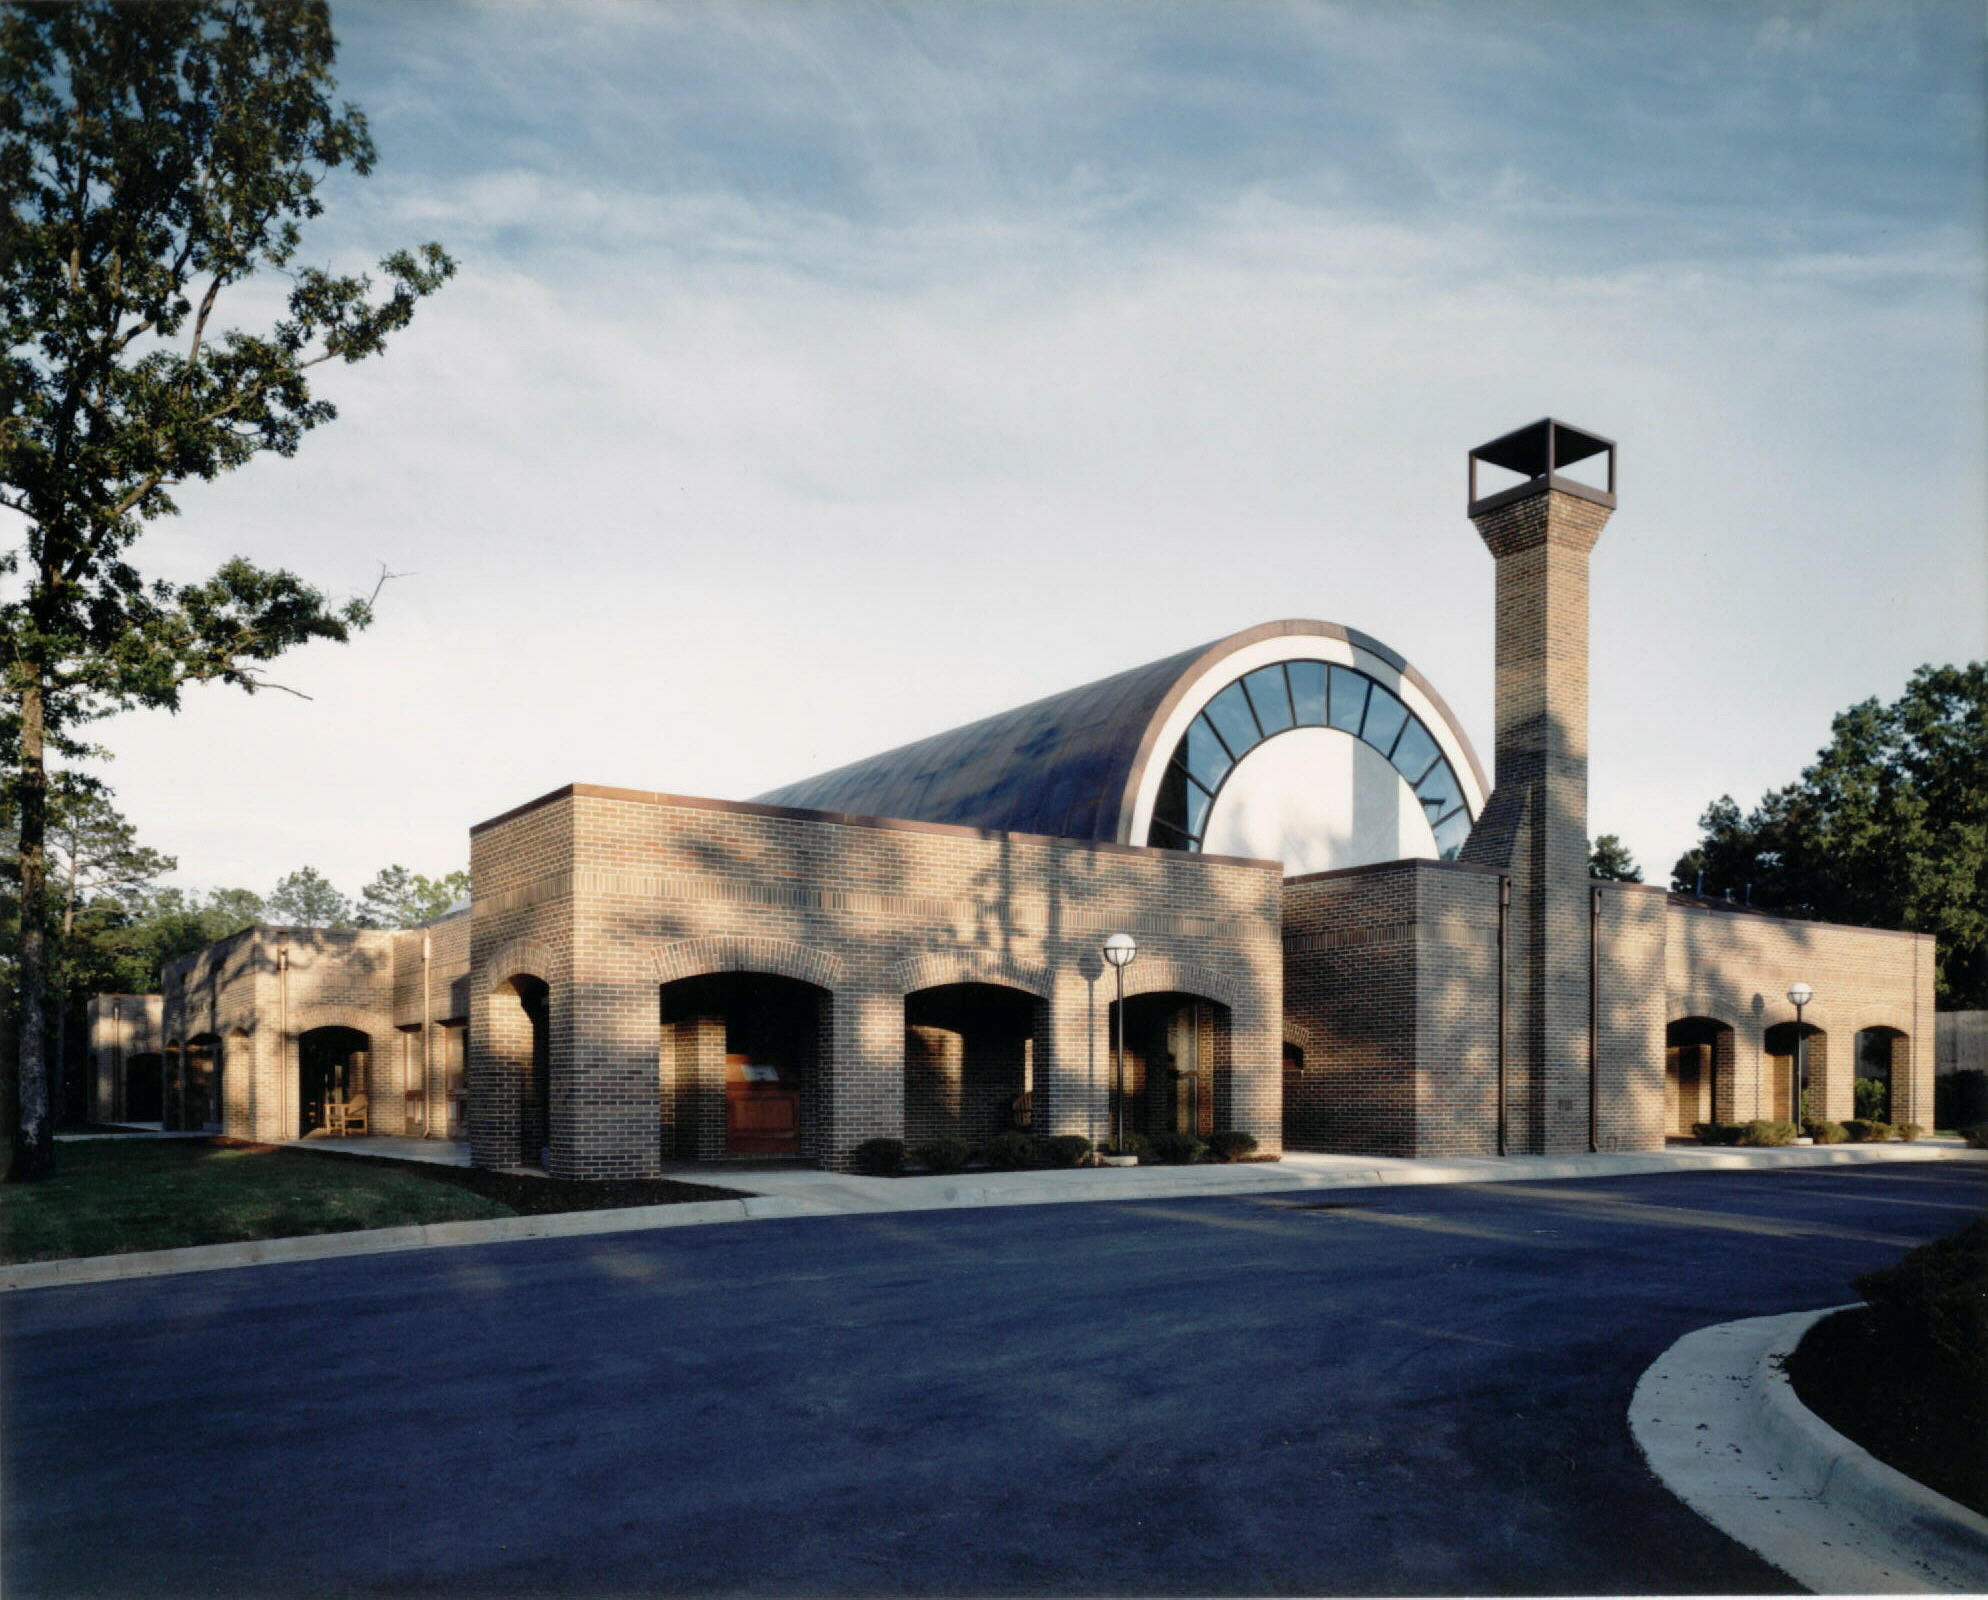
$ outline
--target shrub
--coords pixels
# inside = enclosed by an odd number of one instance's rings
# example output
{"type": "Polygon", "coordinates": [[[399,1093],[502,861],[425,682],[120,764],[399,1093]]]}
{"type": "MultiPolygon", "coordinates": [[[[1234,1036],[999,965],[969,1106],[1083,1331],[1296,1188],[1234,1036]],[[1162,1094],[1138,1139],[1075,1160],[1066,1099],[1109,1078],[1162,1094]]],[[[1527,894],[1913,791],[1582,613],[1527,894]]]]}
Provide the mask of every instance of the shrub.
{"type": "Polygon", "coordinates": [[[1746,1124],[1693,1123],[1693,1134],[1702,1145],[1712,1146],[1721,1145],[1735,1145],[1740,1143],[1746,1131],[1746,1124]]]}
{"type": "Polygon", "coordinates": [[[1988,1121],[1988,1073],[1980,1069],[1966,1069],[1935,1078],[1935,1127],[1940,1128],[1963,1129],[1988,1121]]]}
{"type": "Polygon", "coordinates": [[[1784,1121],[1771,1121],[1763,1119],[1754,1119],[1745,1125],[1737,1142],[1742,1145],[1756,1147],[1781,1146],[1792,1144],[1797,1135],[1794,1125],[1784,1121]]]}
{"type": "Polygon", "coordinates": [[[1856,1116],[1865,1119],[1876,1119],[1888,1108],[1889,1086],[1884,1080],[1859,1077],[1853,1080],[1853,1096],[1856,1116]]]}
{"type": "Polygon", "coordinates": [[[1845,1125],[1851,1139],[1856,1142],[1884,1142],[1892,1137],[1893,1131],[1888,1123],[1874,1119],[1853,1119],[1845,1125]]]}
{"type": "Polygon", "coordinates": [[[1844,1125],[1827,1119],[1808,1122],[1803,1130],[1817,1144],[1833,1144],[1845,1142],[1849,1136],[1844,1125]]]}
{"type": "Polygon", "coordinates": [[[905,1142],[895,1138],[879,1137],[863,1141],[852,1153],[852,1164],[858,1173],[873,1176],[895,1176],[902,1170],[905,1156],[905,1142]]]}
{"type": "Polygon", "coordinates": [[[1207,1142],[1208,1153],[1215,1160],[1223,1162],[1233,1162],[1245,1159],[1257,1150],[1257,1141],[1253,1135],[1240,1130],[1220,1130],[1211,1134],[1207,1142]]]}
{"type": "Polygon", "coordinates": [[[1098,1147],[1100,1154],[1129,1155],[1144,1161],[1150,1154],[1151,1146],[1146,1136],[1129,1131],[1116,1141],[1109,1141],[1098,1147]]]}
{"type": "Polygon", "coordinates": [[[1073,1168],[1083,1164],[1090,1154],[1092,1148],[1090,1140],[1082,1135],[1066,1134],[1051,1137],[1042,1142],[1041,1153],[1046,1166],[1062,1168],[1073,1168]]]}
{"type": "Polygon", "coordinates": [[[1897,1138],[1904,1142],[1911,1142],[1917,1140],[1924,1132],[1923,1127],[1916,1123],[1908,1122],[1895,1125],[1894,1132],[1897,1138]]]}
{"type": "Polygon", "coordinates": [[[1924,1337],[1942,1363],[1978,1392],[1988,1386],[1988,1219],[1979,1219],[1957,1234],[1913,1249],[1894,1265],[1865,1274],[1855,1280],[1855,1288],[1881,1316],[1907,1333],[1924,1337]]]}
{"type": "Polygon", "coordinates": [[[983,1150],[991,1166],[1000,1170],[1016,1170],[1032,1166],[1037,1158],[1036,1141],[1028,1134],[1019,1130],[1007,1130],[990,1139],[983,1150]]]}
{"type": "Polygon", "coordinates": [[[912,1151],[913,1157],[931,1173],[943,1175],[957,1172],[965,1166],[973,1153],[973,1147],[964,1140],[954,1137],[942,1137],[919,1145],[912,1151]]]}
{"type": "Polygon", "coordinates": [[[1200,1161],[1206,1150],[1203,1141],[1193,1134],[1174,1132],[1157,1134],[1151,1142],[1153,1154],[1159,1162],[1167,1164],[1190,1164],[1200,1161]]]}
{"type": "Polygon", "coordinates": [[[1970,1147],[1978,1149],[1988,1149],[1988,1123],[1980,1123],[1961,1129],[1961,1136],[1970,1147]]]}

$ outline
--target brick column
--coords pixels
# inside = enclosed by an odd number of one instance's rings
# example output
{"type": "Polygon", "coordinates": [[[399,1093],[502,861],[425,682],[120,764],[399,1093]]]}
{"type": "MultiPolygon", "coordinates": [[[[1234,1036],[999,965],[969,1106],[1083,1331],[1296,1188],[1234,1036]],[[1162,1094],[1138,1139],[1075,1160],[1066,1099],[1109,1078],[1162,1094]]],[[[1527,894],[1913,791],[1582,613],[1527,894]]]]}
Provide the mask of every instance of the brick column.
{"type": "Polygon", "coordinates": [[[1110,1007],[1115,991],[1109,971],[1089,982],[1075,970],[1061,970],[1054,975],[1051,998],[1037,1012],[1031,1130],[1039,1137],[1078,1133],[1101,1144],[1109,1135],[1109,1090],[1111,1075],[1111,1044],[1108,1029],[1110,1007]]]}
{"type": "Polygon", "coordinates": [[[1589,556],[1614,507],[1614,496],[1560,478],[1556,468],[1579,454],[1558,455],[1555,435],[1588,438],[1558,424],[1542,422],[1472,454],[1534,475],[1526,485],[1471,501],[1470,517],[1496,561],[1496,786],[1463,852],[1463,860],[1494,867],[1512,877],[1507,1065],[1509,1151],[1554,1153],[1585,1151],[1588,1141],[1589,917],[1587,809],[1589,556]]]}
{"type": "Polygon", "coordinates": [[[833,1059],[829,1085],[827,1138],[822,1141],[823,1165],[836,1170],[847,1170],[854,1147],[872,1137],[904,1137],[904,1005],[900,993],[842,989],[835,992],[833,1004],[833,1059]]]}

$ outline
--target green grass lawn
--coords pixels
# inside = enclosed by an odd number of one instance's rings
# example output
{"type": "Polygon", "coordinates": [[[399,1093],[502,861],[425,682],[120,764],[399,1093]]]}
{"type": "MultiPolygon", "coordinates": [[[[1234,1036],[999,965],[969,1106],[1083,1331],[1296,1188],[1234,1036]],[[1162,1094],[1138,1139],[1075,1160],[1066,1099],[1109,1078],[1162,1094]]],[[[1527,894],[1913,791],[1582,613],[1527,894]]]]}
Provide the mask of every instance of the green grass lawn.
{"type": "Polygon", "coordinates": [[[514,1208],[465,1188],[380,1164],[188,1141],[104,1139],[61,1143],[56,1149],[56,1177],[42,1183],[0,1185],[0,1261],[15,1262],[131,1252],[194,1245],[516,1215],[514,1208]]]}

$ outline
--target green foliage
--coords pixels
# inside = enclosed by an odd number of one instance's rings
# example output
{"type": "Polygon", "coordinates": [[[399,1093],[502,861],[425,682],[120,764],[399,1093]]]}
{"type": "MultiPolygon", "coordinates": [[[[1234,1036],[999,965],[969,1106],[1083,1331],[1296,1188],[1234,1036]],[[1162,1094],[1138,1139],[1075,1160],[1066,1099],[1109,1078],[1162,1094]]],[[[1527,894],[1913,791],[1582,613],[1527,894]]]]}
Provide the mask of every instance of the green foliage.
{"type": "Polygon", "coordinates": [[[973,1154],[973,1147],[965,1140],[953,1137],[942,1137],[919,1145],[911,1153],[915,1160],[933,1174],[942,1175],[956,1173],[965,1167],[973,1154]]]}
{"type": "Polygon", "coordinates": [[[1988,1121],[1988,1073],[1978,1069],[1967,1069],[1934,1078],[1935,1127],[1945,1129],[1959,1129],[1988,1121]]]}
{"type": "Polygon", "coordinates": [[[1629,850],[1618,836],[1604,833],[1592,841],[1589,863],[1589,878],[1599,880],[1639,883],[1643,881],[1642,873],[1629,850]]]}
{"type": "Polygon", "coordinates": [[[1941,1008],[1988,1007],[1988,661],[1963,666],[1922,666],[1896,703],[1863,702],[1834,718],[1831,742],[1793,785],[1768,793],[1750,814],[1723,796],[1701,817],[1702,838],[1674,867],[1673,888],[1689,892],[1702,869],[1709,893],[1738,892],[1751,883],[1753,902],[1795,916],[1937,934],[1937,997],[1941,1008]]]}
{"type": "Polygon", "coordinates": [[[1222,1162],[1232,1162],[1244,1160],[1255,1153],[1259,1143],[1253,1135],[1239,1130],[1219,1130],[1211,1134],[1207,1142],[1207,1150],[1212,1159],[1222,1162]]]}
{"type": "Polygon", "coordinates": [[[1748,1124],[1724,1124],[1713,1122],[1693,1123],[1693,1133],[1701,1145],[1712,1146],[1728,1146],[1741,1144],[1746,1133],[1748,1124]]]}
{"type": "Polygon", "coordinates": [[[992,1137],[984,1148],[984,1153],[990,1165],[999,1170],[1017,1170],[1032,1166],[1037,1158],[1036,1141],[1032,1136],[1019,1130],[1007,1130],[992,1137]]]}
{"type": "Polygon", "coordinates": [[[1855,1118],[1844,1124],[1851,1142],[1886,1142],[1892,1138],[1893,1130],[1889,1124],[1880,1120],[1864,1118],[1855,1118]]]}
{"type": "Polygon", "coordinates": [[[1923,1338],[1943,1365],[1979,1393],[1988,1388],[1988,1219],[1979,1219],[1957,1234],[1917,1247],[1892,1266],[1864,1274],[1855,1280],[1855,1288],[1881,1316],[1910,1335],[1923,1338]]]}
{"type": "Polygon", "coordinates": [[[1129,1155],[1142,1161],[1149,1155],[1151,1146],[1147,1136],[1135,1132],[1127,1132],[1117,1141],[1108,1141],[1099,1147],[1100,1154],[1129,1155]]]}
{"type": "Polygon", "coordinates": [[[1914,1142],[1923,1135],[1924,1129],[1922,1125],[1910,1122],[1895,1125],[1893,1131],[1897,1139],[1903,1142],[1914,1142]]]}
{"type": "Polygon", "coordinates": [[[852,1165],[859,1174],[882,1177],[897,1176],[903,1169],[906,1151],[904,1141],[889,1137],[879,1137],[863,1141],[852,1152],[852,1165]]]}
{"type": "Polygon", "coordinates": [[[361,892],[355,924],[361,928],[399,929],[413,927],[436,920],[469,891],[469,874],[465,868],[431,879],[395,863],[381,870],[361,892]]]}
{"type": "Polygon", "coordinates": [[[1969,1147],[1979,1149],[1988,1149],[1988,1122],[1972,1124],[1960,1130],[1963,1139],[1969,1147]]]}
{"type": "Polygon", "coordinates": [[[1795,1125],[1785,1121],[1761,1119],[1754,1119],[1745,1124],[1737,1141],[1740,1145],[1754,1147],[1774,1147],[1792,1145],[1799,1135],[1795,1125]]]}
{"type": "Polygon", "coordinates": [[[1890,1092],[1888,1083],[1882,1080],[1859,1077],[1853,1080],[1853,1097],[1856,1114],[1859,1118],[1871,1119],[1881,1117],[1888,1107],[1890,1092]]]}
{"type": "Polygon", "coordinates": [[[1805,1123],[1803,1131],[1817,1144],[1837,1144],[1845,1142],[1849,1136],[1843,1124],[1827,1119],[1818,1119],[1805,1123]]]}
{"type": "Polygon", "coordinates": [[[278,925],[300,927],[350,928],[355,925],[352,903],[312,866],[304,866],[279,880],[263,906],[268,919],[278,925]]]}
{"type": "Polygon", "coordinates": [[[1041,1142],[1041,1155],[1045,1165],[1057,1168],[1074,1168],[1086,1163],[1092,1151],[1091,1141],[1085,1136],[1073,1134],[1051,1136],[1041,1142]]]}
{"type": "Polygon", "coordinates": [[[1192,1133],[1164,1132],[1153,1137],[1151,1144],[1154,1157],[1163,1164],[1192,1164],[1201,1160],[1206,1150],[1204,1142],[1192,1133]]]}

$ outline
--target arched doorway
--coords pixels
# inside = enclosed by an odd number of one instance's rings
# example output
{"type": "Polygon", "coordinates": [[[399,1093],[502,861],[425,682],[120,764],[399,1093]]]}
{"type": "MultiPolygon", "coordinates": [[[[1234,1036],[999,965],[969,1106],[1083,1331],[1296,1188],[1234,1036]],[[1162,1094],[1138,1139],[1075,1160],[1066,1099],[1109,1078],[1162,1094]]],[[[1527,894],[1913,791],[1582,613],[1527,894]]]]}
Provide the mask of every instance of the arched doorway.
{"type": "Polygon", "coordinates": [[[1911,1120],[1910,1093],[1911,1038],[1905,1032],[1885,1025],[1861,1030],[1855,1035],[1855,1079],[1853,1090],[1857,1115],[1891,1123],[1911,1120]]]}
{"type": "Polygon", "coordinates": [[[548,1166],[552,1136],[550,990],[548,982],[532,974],[515,974],[493,988],[490,999],[491,1051],[500,1072],[496,1094],[501,1097],[515,1092],[517,1143],[512,1159],[524,1165],[548,1166]],[[503,1088],[505,1075],[513,1087],[503,1088]]]}
{"type": "Polygon", "coordinates": [[[904,1087],[904,1137],[909,1145],[950,1137],[980,1145],[1000,1132],[1029,1126],[1033,1084],[1035,1020],[1039,1001],[1027,992],[1002,985],[963,983],[921,989],[905,996],[904,1087]]]}
{"type": "Polygon", "coordinates": [[[766,973],[724,972],[686,978],[662,986],[660,995],[659,1081],[663,1159],[702,1160],[750,1156],[818,1156],[831,1009],[829,991],[802,981],[766,973]]]}
{"type": "Polygon", "coordinates": [[[1690,1017],[1668,1023],[1666,1032],[1663,1135],[1667,1138],[1690,1139],[1696,1124],[1734,1121],[1733,1092],[1734,1030],[1728,1025],[1708,1017],[1690,1017]]]}
{"type": "Polygon", "coordinates": [[[163,1122],[163,1057],[157,1052],[142,1052],[126,1057],[123,1069],[123,1098],[124,1120],[145,1123],[163,1122]]]}
{"type": "Polygon", "coordinates": [[[1828,1083],[1827,1034],[1811,1023],[1799,1025],[1804,1111],[1794,1104],[1792,1087],[1797,1052],[1798,1026],[1791,1021],[1767,1027],[1762,1045],[1768,1062],[1768,1105],[1765,1114],[1774,1121],[1794,1122],[1821,1119],[1827,1115],[1826,1087],[1828,1083]]]}
{"type": "Polygon", "coordinates": [[[298,1138],[363,1130],[353,1126],[354,1118],[368,1121],[370,1038],[365,1032],[346,1026],[324,1026],[303,1032],[298,1042],[298,1138]]]}
{"type": "Polygon", "coordinates": [[[181,1125],[191,1131],[209,1130],[218,1131],[222,1125],[221,1043],[215,1034],[196,1035],[184,1046],[182,1083],[183,1105],[181,1125]]]}
{"type": "MultiPolygon", "coordinates": [[[[1229,1125],[1228,1007],[1188,993],[1165,992],[1128,996],[1125,1002],[1123,1091],[1126,1131],[1150,1137],[1162,1133],[1187,1133],[1202,1137],[1229,1125]]],[[[1109,1053],[1117,1045],[1117,1000],[1107,1006],[1107,1067],[1112,1065],[1109,1053]]]]}

